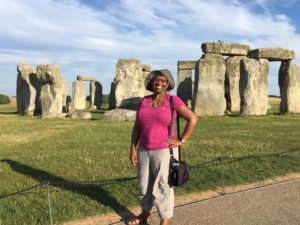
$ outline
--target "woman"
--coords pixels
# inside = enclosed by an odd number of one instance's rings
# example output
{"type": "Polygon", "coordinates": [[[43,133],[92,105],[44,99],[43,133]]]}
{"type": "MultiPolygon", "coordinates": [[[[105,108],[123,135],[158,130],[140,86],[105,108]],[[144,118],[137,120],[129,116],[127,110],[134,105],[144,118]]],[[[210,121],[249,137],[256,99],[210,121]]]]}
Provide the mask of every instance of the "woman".
{"type": "Polygon", "coordinates": [[[177,114],[186,119],[187,123],[180,139],[174,138],[174,129],[172,129],[172,135],[168,138],[168,127],[171,121],[170,95],[167,92],[173,89],[175,84],[174,80],[170,71],[166,69],[161,70],[156,70],[149,73],[145,80],[145,85],[146,89],[153,92],[153,94],[145,97],[140,101],[137,113],[135,124],[133,128],[131,142],[130,160],[133,165],[138,167],[138,184],[140,204],[142,211],[140,215],[131,219],[128,224],[133,225],[151,222],[150,210],[155,204],[161,219],[161,225],[165,225],[169,224],[169,219],[173,216],[174,202],[174,195],[173,188],[168,185],[168,176],[170,155],[169,146],[173,148],[174,156],[178,155],[177,147],[187,141],[191,134],[198,120],[194,113],[190,109],[186,107],[183,101],[178,96],[173,96],[174,110],[174,121],[177,114]]]}

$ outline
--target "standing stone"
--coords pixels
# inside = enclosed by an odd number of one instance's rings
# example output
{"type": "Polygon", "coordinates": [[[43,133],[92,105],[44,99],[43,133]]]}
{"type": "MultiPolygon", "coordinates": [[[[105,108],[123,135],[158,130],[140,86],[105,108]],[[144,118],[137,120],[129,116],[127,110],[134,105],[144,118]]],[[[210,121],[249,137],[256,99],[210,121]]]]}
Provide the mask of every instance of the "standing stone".
{"type": "Polygon", "coordinates": [[[240,112],[240,95],[239,90],[240,70],[240,64],[242,59],[246,59],[246,57],[244,56],[234,56],[226,59],[226,64],[225,85],[225,94],[227,109],[228,110],[232,112],[240,112]]]}
{"type": "Polygon", "coordinates": [[[116,76],[112,85],[112,89],[114,92],[111,91],[110,101],[110,108],[115,108],[115,107],[119,108],[134,109],[136,108],[141,97],[145,96],[146,90],[144,84],[145,77],[148,73],[148,71],[145,71],[146,67],[145,65],[141,65],[140,61],[136,59],[119,59],[116,66],[116,76]]]}
{"type": "Polygon", "coordinates": [[[40,96],[42,108],[42,118],[46,118],[61,117],[62,115],[62,101],[63,103],[62,94],[63,90],[62,92],[63,81],[61,75],[60,69],[58,65],[41,64],[37,66],[37,74],[42,84],[41,91],[41,96],[40,96]]]}
{"type": "Polygon", "coordinates": [[[90,81],[90,106],[88,106],[92,109],[94,109],[97,107],[94,105],[95,95],[95,89],[96,91],[95,81],[90,81]]]}
{"type": "Polygon", "coordinates": [[[111,85],[109,97],[109,109],[114,109],[116,106],[116,98],[115,93],[116,87],[116,83],[113,81],[112,83],[111,81],[111,85]]]}
{"type": "Polygon", "coordinates": [[[82,110],[86,108],[86,92],[85,81],[77,80],[73,82],[72,87],[72,109],[73,111],[78,110],[82,110]]]}
{"type": "Polygon", "coordinates": [[[279,72],[279,83],[281,99],[280,104],[280,112],[283,113],[300,113],[300,77],[299,70],[297,66],[293,61],[294,60],[290,60],[286,61],[282,61],[279,72]]]}
{"type": "Polygon", "coordinates": [[[242,59],[241,62],[240,85],[241,107],[240,111],[242,115],[266,115],[268,108],[268,80],[269,64],[268,60],[264,59],[254,60],[256,59],[242,59]]]}
{"type": "Polygon", "coordinates": [[[226,107],[226,103],[224,95],[224,84],[226,67],[225,65],[225,61],[222,56],[218,55],[212,55],[207,58],[206,56],[202,57],[197,63],[195,73],[195,84],[192,104],[194,112],[198,116],[220,116],[224,115],[226,107]]]}
{"type": "Polygon", "coordinates": [[[185,103],[187,105],[192,99],[193,86],[192,81],[192,70],[190,69],[178,69],[177,78],[177,96],[181,98],[185,103]]]}
{"type": "Polygon", "coordinates": [[[68,90],[68,81],[66,80],[62,80],[62,112],[66,113],[67,111],[68,113],[68,108],[67,104],[68,104],[67,100],[68,90]]]}
{"type": "Polygon", "coordinates": [[[39,100],[41,88],[41,84],[36,74],[36,69],[31,66],[30,64],[22,63],[17,65],[17,69],[18,73],[17,80],[17,110],[19,114],[24,115],[34,115],[38,114],[41,110],[40,100],[39,100]]]}
{"type": "Polygon", "coordinates": [[[178,70],[177,75],[177,96],[179,96],[185,103],[190,109],[191,107],[192,98],[193,92],[193,85],[192,74],[192,70],[195,70],[196,65],[197,61],[187,60],[185,61],[178,61],[177,66],[178,70]]]}
{"type": "Polygon", "coordinates": [[[94,104],[98,110],[99,108],[100,110],[102,103],[102,97],[103,95],[102,90],[102,86],[100,82],[96,81],[95,82],[95,93],[94,104]]]}

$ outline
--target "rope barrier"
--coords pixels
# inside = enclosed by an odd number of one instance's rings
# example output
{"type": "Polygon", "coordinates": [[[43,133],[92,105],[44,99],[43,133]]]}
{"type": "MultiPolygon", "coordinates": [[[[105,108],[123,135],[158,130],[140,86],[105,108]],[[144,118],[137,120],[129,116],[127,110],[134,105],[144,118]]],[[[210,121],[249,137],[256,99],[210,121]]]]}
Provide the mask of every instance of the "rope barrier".
{"type": "MultiPolygon", "coordinates": [[[[0,195],[0,199],[6,198],[11,196],[23,194],[28,191],[39,187],[45,185],[49,186],[50,185],[63,185],[61,186],[68,184],[95,184],[104,185],[122,182],[124,182],[137,179],[137,177],[128,177],[126,178],[118,178],[106,180],[88,181],[71,181],[57,182],[45,181],[39,184],[14,192],[2,195],[0,195]]],[[[296,148],[298,149],[293,149],[288,151],[269,154],[250,155],[246,156],[236,157],[218,157],[212,160],[201,163],[197,165],[193,165],[189,166],[190,171],[191,170],[196,169],[213,166],[217,166],[243,160],[252,159],[262,158],[267,157],[271,157],[278,156],[286,154],[300,151],[300,149],[296,148]]],[[[49,189],[48,192],[50,192],[49,189]]]]}
{"type": "Polygon", "coordinates": [[[5,198],[12,196],[21,194],[27,191],[37,188],[46,184],[48,182],[43,182],[37,185],[32,186],[19,191],[3,195],[0,195],[0,199],[5,198]]]}

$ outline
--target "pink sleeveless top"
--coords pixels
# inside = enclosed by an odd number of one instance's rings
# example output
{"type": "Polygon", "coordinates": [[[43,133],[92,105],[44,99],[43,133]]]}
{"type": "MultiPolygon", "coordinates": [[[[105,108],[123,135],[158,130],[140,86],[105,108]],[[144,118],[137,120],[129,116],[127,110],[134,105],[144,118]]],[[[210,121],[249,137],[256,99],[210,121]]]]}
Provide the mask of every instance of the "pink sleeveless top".
{"type": "MultiPolygon", "coordinates": [[[[148,95],[150,96],[146,96],[140,100],[137,112],[137,123],[140,130],[140,141],[139,145],[143,148],[149,150],[155,150],[160,149],[169,148],[166,141],[168,137],[168,127],[170,123],[171,118],[170,95],[166,95],[166,97],[160,107],[154,108],[151,107],[152,95],[148,95]]],[[[176,109],[184,105],[184,103],[178,96],[173,96],[174,109],[176,109]]],[[[176,119],[177,113],[174,110],[173,120],[174,122],[176,119]]],[[[173,122],[171,136],[174,137],[174,124],[173,122]]]]}

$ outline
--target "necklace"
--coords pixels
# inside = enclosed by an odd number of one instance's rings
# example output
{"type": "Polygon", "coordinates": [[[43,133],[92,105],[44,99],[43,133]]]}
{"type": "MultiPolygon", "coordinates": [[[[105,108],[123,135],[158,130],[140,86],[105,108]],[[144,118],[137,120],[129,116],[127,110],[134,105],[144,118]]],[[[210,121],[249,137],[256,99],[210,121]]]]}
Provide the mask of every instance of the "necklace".
{"type": "Polygon", "coordinates": [[[153,108],[157,108],[159,102],[162,103],[165,97],[165,94],[161,95],[156,95],[153,99],[152,97],[151,107],[153,108]],[[164,96],[162,97],[160,99],[160,96],[164,96]]]}

